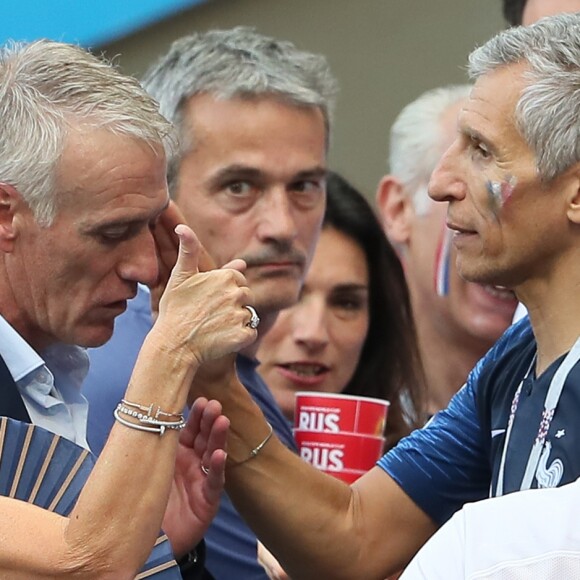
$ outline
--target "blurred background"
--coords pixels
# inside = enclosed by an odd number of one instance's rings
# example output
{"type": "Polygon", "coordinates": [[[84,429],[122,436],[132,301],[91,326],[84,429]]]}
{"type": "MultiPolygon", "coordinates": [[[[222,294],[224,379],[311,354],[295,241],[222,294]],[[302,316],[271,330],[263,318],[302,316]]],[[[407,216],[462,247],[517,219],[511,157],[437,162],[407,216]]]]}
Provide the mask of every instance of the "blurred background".
{"type": "Polygon", "coordinates": [[[402,107],[426,90],[444,84],[466,82],[465,67],[467,54],[505,26],[501,13],[501,0],[331,0],[102,0],[94,3],[77,0],[52,0],[42,3],[37,0],[3,0],[0,39],[29,40],[42,37],[77,43],[114,59],[124,72],[140,77],[154,59],[165,52],[175,38],[195,31],[244,25],[254,26],[260,32],[292,41],[301,48],[326,55],[340,84],[330,156],[330,167],[341,172],[373,200],[378,180],[386,171],[389,127],[402,107]]]}

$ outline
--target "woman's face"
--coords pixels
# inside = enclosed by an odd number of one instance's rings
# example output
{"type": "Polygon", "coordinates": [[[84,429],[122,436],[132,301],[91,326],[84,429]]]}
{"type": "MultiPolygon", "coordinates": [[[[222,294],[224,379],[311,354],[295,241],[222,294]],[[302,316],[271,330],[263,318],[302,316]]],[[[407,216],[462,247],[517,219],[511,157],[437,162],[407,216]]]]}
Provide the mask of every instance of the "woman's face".
{"type": "Polygon", "coordinates": [[[274,326],[263,338],[258,353],[258,358],[261,362],[258,370],[270,388],[285,415],[292,421],[294,410],[294,393],[300,391],[341,392],[354,374],[362,350],[369,326],[369,275],[364,252],[354,240],[331,227],[325,227],[322,232],[298,303],[294,306],[281,311],[274,326]]]}

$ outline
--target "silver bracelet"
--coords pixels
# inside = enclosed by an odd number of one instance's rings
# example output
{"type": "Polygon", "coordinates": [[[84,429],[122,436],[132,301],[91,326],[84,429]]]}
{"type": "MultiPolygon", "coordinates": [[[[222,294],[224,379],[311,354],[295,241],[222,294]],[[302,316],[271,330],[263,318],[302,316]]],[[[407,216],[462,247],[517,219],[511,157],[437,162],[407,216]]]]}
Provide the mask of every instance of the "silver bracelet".
{"type": "MultiPolygon", "coordinates": [[[[153,416],[153,409],[156,404],[152,403],[148,406],[141,405],[137,403],[131,402],[125,399],[121,399],[121,403],[125,406],[140,410],[141,411],[145,411],[148,416],[153,416]]],[[[184,419],[183,413],[173,413],[164,411],[157,405],[155,412],[154,418],[157,419],[161,416],[170,417],[176,417],[180,420],[184,419]]]]}
{"type": "Polygon", "coordinates": [[[132,417],[138,420],[139,422],[152,425],[162,425],[168,428],[182,429],[186,422],[182,414],[180,421],[162,421],[158,419],[142,413],[139,411],[126,407],[123,403],[119,403],[117,407],[118,412],[132,417]]]}
{"type": "Polygon", "coordinates": [[[185,421],[180,422],[178,425],[172,424],[166,424],[161,422],[156,426],[149,427],[138,423],[134,423],[123,418],[120,414],[119,408],[118,407],[114,410],[113,414],[116,421],[125,426],[133,429],[142,431],[158,433],[161,437],[164,434],[166,429],[170,429],[179,430],[185,428],[185,421]]]}
{"type": "Polygon", "coordinates": [[[250,460],[255,458],[262,450],[271,438],[273,434],[273,430],[272,425],[268,422],[266,422],[269,428],[269,432],[265,438],[254,448],[250,451],[249,456],[245,459],[232,465],[233,467],[245,463],[250,460]]]}

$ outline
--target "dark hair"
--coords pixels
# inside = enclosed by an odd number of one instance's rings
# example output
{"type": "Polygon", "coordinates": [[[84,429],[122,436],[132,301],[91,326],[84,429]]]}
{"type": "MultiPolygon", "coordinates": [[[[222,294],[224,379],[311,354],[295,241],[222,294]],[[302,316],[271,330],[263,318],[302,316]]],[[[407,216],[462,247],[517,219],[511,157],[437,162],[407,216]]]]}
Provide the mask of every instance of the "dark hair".
{"type": "Polygon", "coordinates": [[[503,8],[502,6],[503,15],[507,22],[512,26],[517,26],[522,24],[523,13],[527,0],[503,0],[503,8]]]}
{"type": "Polygon", "coordinates": [[[425,382],[417,342],[409,295],[401,263],[395,251],[387,239],[378,219],[366,198],[336,172],[329,172],[327,184],[327,205],[323,227],[332,227],[352,239],[365,253],[369,275],[369,329],[355,373],[343,392],[351,394],[387,399],[391,402],[385,435],[388,449],[422,422],[424,390],[425,382]]]}

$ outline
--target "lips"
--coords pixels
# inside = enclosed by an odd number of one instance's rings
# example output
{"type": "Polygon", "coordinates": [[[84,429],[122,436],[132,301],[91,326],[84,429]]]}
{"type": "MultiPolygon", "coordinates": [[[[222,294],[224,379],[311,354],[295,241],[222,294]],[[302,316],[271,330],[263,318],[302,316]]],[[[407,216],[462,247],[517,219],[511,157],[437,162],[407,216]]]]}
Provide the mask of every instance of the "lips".
{"type": "Polygon", "coordinates": [[[126,305],[128,301],[129,301],[136,297],[137,293],[137,289],[128,295],[122,297],[116,300],[106,301],[108,302],[103,302],[103,306],[108,307],[117,307],[121,305],[126,305]]]}
{"type": "Polygon", "coordinates": [[[120,301],[110,302],[102,305],[104,309],[109,310],[117,312],[124,312],[126,309],[127,305],[127,301],[125,300],[118,300],[120,301]]]}
{"type": "Polygon", "coordinates": [[[323,383],[331,369],[327,366],[319,362],[303,361],[299,362],[286,363],[276,365],[278,372],[285,378],[300,387],[308,386],[309,387],[317,386],[323,383]]]}
{"type": "Polygon", "coordinates": [[[283,368],[301,376],[316,376],[328,371],[330,369],[326,366],[321,364],[315,363],[301,362],[299,363],[291,363],[279,365],[283,368]]]}
{"type": "Polygon", "coordinates": [[[102,307],[107,309],[116,310],[120,310],[124,311],[127,307],[127,302],[135,297],[136,293],[133,294],[115,301],[106,302],[102,303],[102,307]]]}
{"type": "Polygon", "coordinates": [[[476,234],[475,230],[468,229],[460,226],[449,221],[445,223],[449,229],[459,234],[476,234]]]}
{"type": "Polygon", "coordinates": [[[514,293],[510,290],[502,286],[484,285],[483,287],[486,292],[495,297],[501,299],[508,300],[512,301],[517,300],[514,293]]]}

